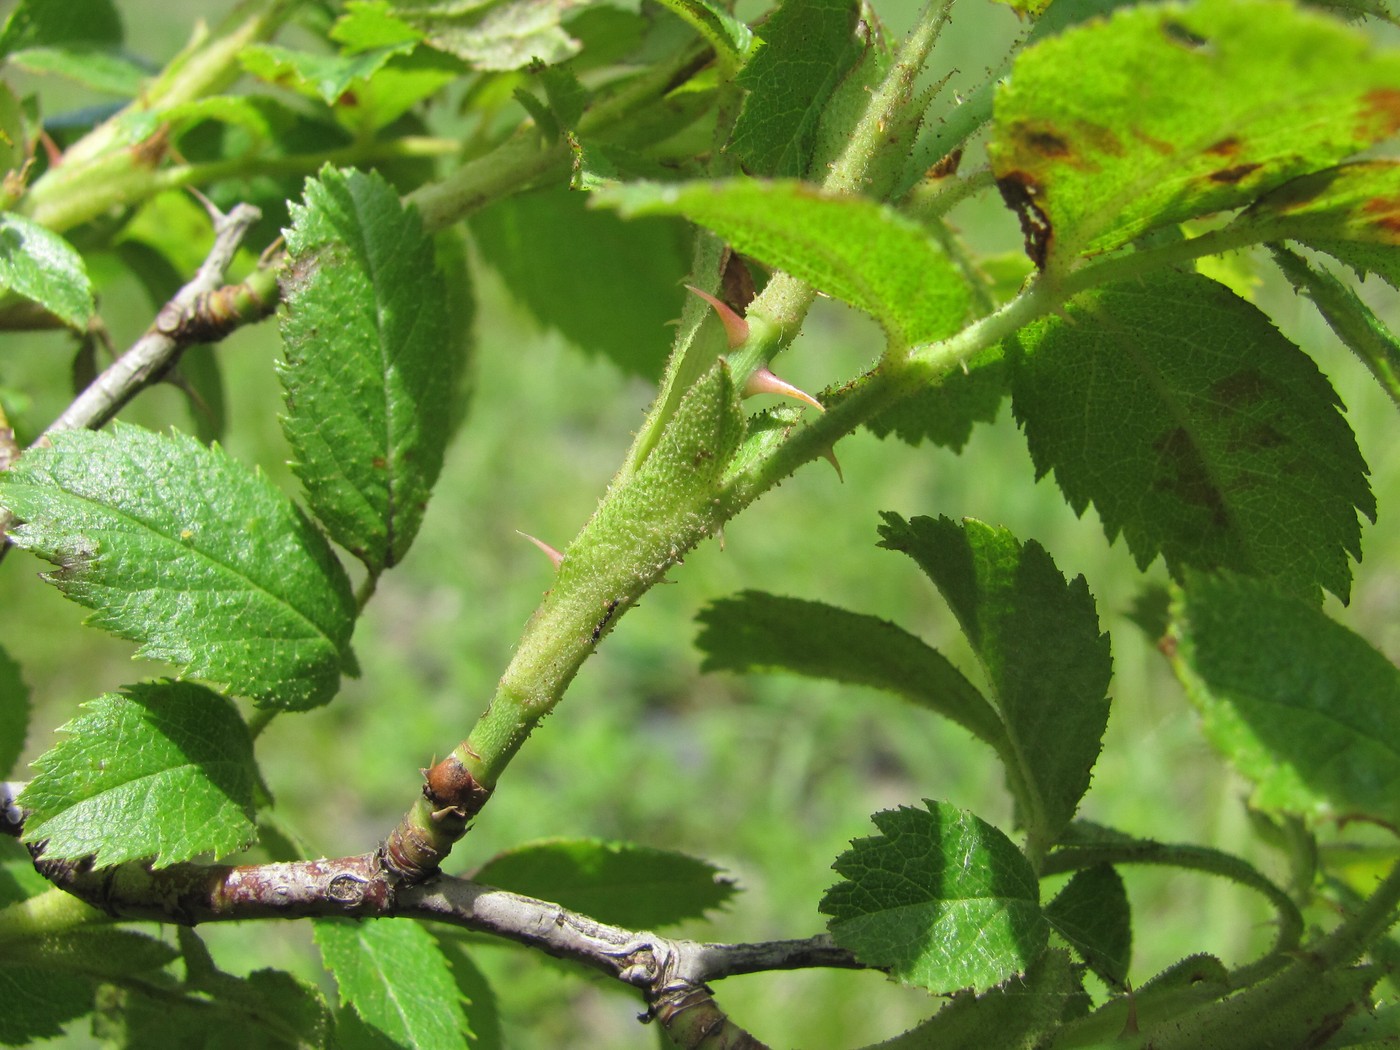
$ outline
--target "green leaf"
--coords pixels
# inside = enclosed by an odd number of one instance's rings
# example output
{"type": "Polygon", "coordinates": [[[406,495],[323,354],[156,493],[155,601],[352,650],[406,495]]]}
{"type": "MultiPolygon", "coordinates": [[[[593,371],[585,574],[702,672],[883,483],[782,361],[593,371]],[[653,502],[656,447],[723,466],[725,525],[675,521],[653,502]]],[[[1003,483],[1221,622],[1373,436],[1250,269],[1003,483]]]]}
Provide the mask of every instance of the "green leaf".
{"type": "Polygon", "coordinates": [[[7,56],[10,63],[31,73],[57,75],[94,90],[126,97],[137,96],[148,75],[148,70],[123,54],[106,48],[76,45],[62,48],[41,47],[27,48],[7,56]]]}
{"type": "Polygon", "coordinates": [[[341,1005],[351,1004],[359,1018],[398,1045],[407,1048],[427,1047],[466,1050],[468,1025],[462,999],[447,960],[432,935],[417,922],[405,919],[381,919],[362,922],[314,920],[314,936],[326,968],[333,974],[339,988],[341,1005]]]}
{"type": "Polygon", "coordinates": [[[716,52],[722,64],[732,69],[742,65],[753,47],[753,35],[747,24],[732,15],[726,7],[715,0],[657,0],[660,5],[675,14],[697,31],[716,52]]]}
{"type": "Polygon", "coordinates": [[[120,979],[162,968],[178,957],[179,953],[164,941],[126,930],[99,927],[76,930],[29,939],[21,939],[7,942],[5,965],[32,966],[52,971],[90,977],[120,979]]]}
{"type": "Polygon", "coordinates": [[[268,44],[254,44],[241,49],[239,57],[245,71],[270,83],[290,87],[309,97],[317,98],[329,105],[335,105],[352,86],[369,81],[393,56],[412,50],[414,43],[408,42],[350,56],[316,54],[268,44]]]}
{"type": "MultiPolygon", "coordinates": [[[[1000,346],[978,354],[964,369],[948,371],[933,385],[924,388],[879,413],[864,425],[882,439],[892,435],[916,447],[924,440],[960,453],[977,422],[994,422],[1009,387],[1009,377],[1000,346]]],[[[831,397],[824,402],[829,409],[839,402],[840,397],[831,397]]]]}
{"type": "Polygon", "coordinates": [[[6,56],[18,50],[35,47],[51,47],[74,44],[119,45],[123,37],[121,20],[113,0],[20,0],[0,30],[0,56],[6,56]]]}
{"type": "Polygon", "coordinates": [[[956,616],[992,686],[991,698],[1004,720],[1011,747],[1002,757],[1033,848],[1044,849],[1070,820],[1088,786],[1110,710],[1106,690],[1112,673],[1108,638],[1100,629],[1093,599],[1082,575],[1067,583],[1046,551],[1032,540],[1023,545],[1009,532],[967,518],[960,525],[946,518],[906,520],[886,512],[881,530],[883,548],[907,552],[931,578],[956,616]]]}
{"type": "Polygon", "coordinates": [[[678,316],[683,292],[679,285],[689,272],[689,234],[679,221],[663,219],[629,223],[620,221],[616,215],[586,208],[587,195],[563,188],[510,197],[473,216],[469,224],[484,261],[502,277],[512,293],[541,323],[559,330],[569,341],[588,352],[602,354],[627,371],[655,380],[660,374],[671,338],[668,322],[678,316]]]}
{"type": "Polygon", "coordinates": [[[1275,578],[1299,592],[1314,593],[1319,585],[1345,599],[1352,579],[1346,554],[1360,558],[1358,510],[1374,519],[1375,504],[1366,481],[1366,469],[1335,393],[1310,358],[1279,333],[1264,314],[1214,281],[1195,274],[1161,273],[1135,282],[1106,286],[1078,296],[1056,317],[1023,328],[1013,343],[1013,405],[1040,477],[1053,469],[1058,483],[1076,513],[1093,503],[1111,540],[1121,532],[1140,567],[1160,553],[1177,579],[1185,568],[1226,568],[1275,578]]]}
{"type": "Polygon", "coordinates": [[[67,241],[53,232],[17,214],[0,212],[0,291],[11,291],[38,304],[72,327],[84,328],[94,311],[93,291],[82,258],[67,241]]]}
{"type": "Polygon", "coordinates": [[[1090,969],[1112,987],[1121,990],[1125,989],[1132,948],[1131,915],[1127,895],[1122,879],[1111,865],[1102,864],[1076,872],[1067,884],[1045,908],[1046,918],[1058,934],[1065,939],[1090,969]]]}
{"type": "Polygon", "coordinates": [[[1293,177],[1336,162],[1394,133],[1400,125],[1400,55],[1380,51],[1365,35],[1292,4],[1261,0],[1205,0],[1189,5],[1139,4],[1047,39],[1023,52],[996,98],[993,139],[987,147],[1004,196],[1020,213],[1033,259],[1061,269],[1082,252],[1105,251],[1130,242],[1151,228],[1244,204],[1293,177]]]}
{"type": "Polygon", "coordinates": [[[470,1028],[467,1039],[470,1050],[503,1050],[504,1044],[497,1000],[485,974],[477,967],[463,947],[439,933],[437,938],[439,947],[448,961],[458,988],[465,1002],[470,1028]]]}
{"type": "Polygon", "coordinates": [[[31,710],[30,690],[21,677],[20,669],[4,649],[0,646],[0,777],[8,775],[20,758],[26,738],[31,710]]]}
{"type": "Polygon", "coordinates": [[[329,30],[329,37],[341,45],[346,52],[352,54],[384,48],[396,48],[406,44],[415,44],[423,39],[420,32],[395,15],[394,5],[386,0],[348,0],[341,15],[329,30]]]}
{"type": "Polygon", "coordinates": [[[748,92],[727,146],[750,174],[797,177],[807,174],[825,105],[863,49],[855,32],[860,8],[856,0],[784,0],[762,27],[762,42],[735,81],[748,92]]]}
{"type": "Polygon", "coordinates": [[[703,916],[707,910],[722,906],[735,892],[731,881],[720,877],[717,867],[689,856],[628,843],[612,843],[585,838],[531,843],[497,855],[474,873],[473,880],[552,902],[603,922],[638,929],[654,929],[703,916]]]}
{"type": "Polygon", "coordinates": [[[24,840],[30,844],[45,842],[46,857],[71,859],[94,855],[98,868],[141,858],[153,858],[154,867],[164,867],[209,851],[221,856],[247,846],[254,839],[253,795],[257,777],[250,736],[235,707],[225,698],[193,683],[164,681],[128,687],[123,694],[106,694],[83,705],[83,714],[61,728],[67,737],[33,763],[36,774],[18,799],[31,813],[25,824],[24,840]]]}
{"type": "Polygon", "coordinates": [[[737,596],[715,602],[698,616],[704,627],[695,644],[706,654],[702,671],[782,671],[887,690],[955,721],[983,740],[998,746],[1006,734],[995,712],[972,684],[938,652],[891,622],[821,603],[780,597],[756,591],[746,591],[737,596]]]}
{"type": "Polygon", "coordinates": [[[286,234],[292,261],[280,320],[286,359],[279,371],[289,407],[282,425],[296,457],[293,469],[303,483],[309,504],[335,540],[358,556],[374,575],[402,560],[416,535],[442,463],[463,364],[465,332],[453,330],[447,290],[435,264],[433,243],[423,233],[416,212],[401,205],[398,195],[380,176],[327,171],[307,184],[304,205],[293,206],[294,225],[286,234]]]}
{"type": "Polygon", "coordinates": [[[267,705],[297,710],[325,702],[337,691],[341,670],[355,671],[349,641],[356,609],[347,578],[322,536],[298,508],[261,475],[247,470],[218,448],[210,449],[176,432],[167,437],[120,422],[101,432],[73,431],[54,434],[52,449],[34,449],[0,479],[0,503],[26,523],[10,532],[13,542],[60,566],[45,577],[71,599],[97,611],[89,621],[120,636],[142,642],[139,655],[183,665],[185,673],[220,682],[267,705]]]}
{"type": "Polygon", "coordinates": [[[887,206],[862,198],[827,194],[812,185],[789,180],[763,181],[742,178],[671,185],[638,183],[599,192],[599,203],[618,208],[624,215],[679,214],[715,231],[736,250],[809,282],[819,290],[867,311],[883,325],[893,345],[901,347],[950,335],[961,325],[969,309],[968,292],[955,267],[918,225],[887,206]]]}
{"type": "Polygon", "coordinates": [[[857,841],[832,865],[844,880],[828,890],[820,905],[834,938],[869,966],[884,968],[897,980],[941,993],[963,988],[986,989],[1027,968],[1046,949],[1048,928],[1040,909],[1036,876],[1025,858],[1001,832],[972,815],[948,805],[926,800],[926,811],[903,806],[871,817],[882,835],[857,841]]]}
{"type": "Polygon", "coordinates": [[[0,960],[0,1001],[6,1005],[0,1012],[0,1045],[22,1046],[39,1039],[53,1038],[62,1035],[65,1023],[90,1012],[93,1008],[93,984],[89,979],[29,966],[9,966],[0,960]]]}
{"type": "Polygon", "coordinates": [[[394,0],[393,15],[420,32],[429,44],[466,62],[474,69],[504,71],[523,68],[535,60],[549,64],[563,61],[578,52],[578,44],[560,25],[561,18],[573,4],[573,0],[394,0]]]}
{"type": "Polygon", "coordinates": [[[1252,802],[1258,809],[1300,815],[1314,822],[1367,818],[1400,824],[1400,672],[1371,645],[1312,606],[1263,581],[1230,575],[1191,574],[1173,607],[1174,667],[1202,715],[1205,735],[1255,786],[1252,802]]]}

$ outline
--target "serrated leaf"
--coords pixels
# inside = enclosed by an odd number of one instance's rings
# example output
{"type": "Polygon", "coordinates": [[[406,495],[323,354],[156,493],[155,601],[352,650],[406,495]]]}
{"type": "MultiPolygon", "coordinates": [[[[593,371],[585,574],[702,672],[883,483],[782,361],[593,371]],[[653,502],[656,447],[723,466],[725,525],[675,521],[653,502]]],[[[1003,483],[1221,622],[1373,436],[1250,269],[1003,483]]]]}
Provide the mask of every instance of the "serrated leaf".
{"type": "Polygon", "coordinates": [[[941,993],[968,987],[983,991],[1024,970],[1046,950],[1048,928],[1039,906],[1038,883],[1032,868],[1013,843],[994,827],[947,804],[925,800],[926,810],[903,807],[872,816],[881,836],[857,840],[832,865],[844,880],[828,890],[820,905],[834,939],[869,966],[884,968],[897,980],[941,993]]]}
{"type": "Polygon", "coordinates": [[[1023,52],[996,98],[993,139],[987,147],[1006,199],[1021,213],[1032,257],[1061,268],[1082,252],[1110,250],[1155,227],[1242,205],[1299,174],[1337,162],[1395,132],[1400,121],[1400,55],[1379,49],[1362,34],[1296,5],[1265,0],[1203,0],[1189,5],[1138,5],[1047,39],[1023,52]]]}
{"type": "Polygon", "coordinates": [[[13,542],[60,566],[45,577],[70,598],[96,611],[89,622],[141,644],[138,654],[183,665],[185,673],[228,684],[231,691],[274,706],[297,710],[326,702],[337,690],[342,668],[355,672],[349,644],[356,609],[347,578],[325,541],[303,513],[262,476],[179,433],[165,436],[120,422],[101,432],[73,431],[54,434],[52,448],[31,450],[13,469],[0,475],[0,503],[26,523],[10,532],[13,542]]]}
{"type": "Polygon", "coordinates": [[[669,185],[637,183],[598,192],[599,203],[617,208],[625,215],[680,214],[715,231],[737,251],[803,279],[822,291],[866,311],[883,325],[893,345],[904,346],[948,336],[960,326],[970,308],[967,290],[955,267],[919,226],[889,207],[864,198],[828,194],[809,184],[787,180],[734,179],[669,185]]]}
{"type": "Polygon", "coordinates": [[[712,0],[658,0],[659,5],[674,13],[697,31],[714,49],[723,63],[732,68],[742,65],[753,47],[753,35],[747,24],[733,15],[725,6],[712,0]]]}
{"type": "Polygon", "coordinates": [[[461,945],[439,934],[437,938],[439,947],[447,959],[460,992],[465,1002],[470,1028],[467,1039],[470,1050],[501,1050],[504,1046],[497,998],[485,975],[476,965],[461,945]]]}
{"type": "Polygon", "coordinates": [[[578,43],[562,28],[561,18],[574,4],[574,0],[394,0],[394,15],[423,34],[428,43],[465,61],[474,69],[504,71],[523,68],[535,60],[549,64],[563,61],[578,52],[578,43]]]}
{"type": "Polygon", "coordinates": [[[1174,667],[1202,716],[1202,728],[1212,743],[1256,786],[1251,800],[1258,809],[1301,815],[1314,822],[1366,817],[1400,825],[1400,671],[1363,639],[1327,617],[1322,611],[1266,582],[1232,575],[1191,574],[1173,606],[1174,667]]]}
{"type": "Polygon", "coordinates": [[[65,1023],[90,1012],[93,1007],[93,983],[88,979],[28,966],[9,967],[0,961],[0,1001],[6,1005],[0,1012],[0,1045],[25,1046],[36,1040],[61,1036],[65,1023]]]}
{"type": "Polygon", "coordinates": [[[319,99],[328,105],[335,105],[356,82],[367,82],[394,56],[413,49],[414,43],[408,42],[348,56],[310,53],[270,44],[251,44],[239,52],[240,61],[247,72],[270,83],[291,87],[303,94],[319,99]]]}
{"type": "Polygon", "coordinates": [[[461,996],[447,960],[432,935],[418,923],[407,919],[382,919],[363,922],[314,920],[314,936],[326,968],[336,977],[341,1003],[352,1006],[359,1018],[400,1046],[407,1048],[428,1047],[466,1050],[468,1025],[461,996]]]}
{"type": "Polygon", "coordinates": [[[1258,199],[1231,224],[1231,229],[1256,231],[1260,240],[1296,239],[1310,245],[1317,241],[1356,241],[1400,248],[1400,161],[1377,160],[1340,165],[1297,177],[1258,199]]]}
{"type": "Polygon", "coordinates": [[[402,560],[416,535],[445,453],[463,359],[463,332],[453,331],[447,291],[435,264],[433,244],[423,233],[416,211],[403,207],[397,194],[380,176],[327,170],[306,185],[305,204],[292,207],[293,225],[286,235],[292,262],[280,320],[286,359],[279,371],[288,404],[282,426],[295,453],[294,471],[303,482],[309,504],[336,541],[357,555],[374,575],[402,560]]]}
{"type": "Polygon", "coordinates": [[[94,856],[98,868],[147,857],[160,868],[209,851],[221,856],[249,845],[254,836],[253,795],[257,777],[250,735],[235,707],[223,697],[193,683],[165,681],[128,687],[122,694],[106,694],[84,705],[82,715],[60,728],[66,737],[32,764],[36,774],[20,796],[20,803],[31,811],[23,830],[26,843],[46,842],[45,855],[58,860],[94,856]]]}
{"type": "Polygon", "coordinates": [[[790,177],[806,176],[826,103],[863,50],[855,32],[860,6],[855,0],[785,0],[762,26],[762,42],[735,80],[747,92],[741,112],[735,122],[728,147],[750,174],[790,177]]]}
{"type": "Polygon", "coordinates": [[[97,978],[118,979],[162,968],[178,957],[179,953],[164,941],[130,931],[110,928],[89,928],[7,942],[5,965],[29,965],[54,972],[97,978]]]}
{"type": "MultiPolygon", "coordinates": [[[[1009,375],[999,346],[978,355],[963,369],[954,369],[942,376],[935,385],[927,387],[883,410],[866,423],[866,427],[882,439],[891,435],[916,447],[925,440],[960,453],[977,422],[993,422],[1009,389],[1009,375]]],[[[834,397],[825,402],[829,410],[840,399],[834,397]]]]}
{"type": "Polygon", "coordinates": [[[1375,504],[1366,481],[1366,469],[1335,393],[1310,358],[1279,333],[1264,314],[1217,283],[1196,274],[1160,273],[1145,279],[1100,288],[1074,298],[1059,316],[1023,328],[1013,341],[1013,407],[1026,435],[1039,477],[1051,472],[1076,513],[1093,503],[1111,540],[1121,532],[1140,567],[1161,553],[1178,579],[1185,568],[1225,568],[1278,579],[1298,592],[1315,593],[1319,585],[1345,599],[1351,578],[1347,555],[1360,558],[1358,511],[1374,519],[1375,504]]]}
{"type": "Polygon", "coordinates": [[[0,291],[11,291],[40,305],[73,328],[84,328],[94,311],[93,290],[82,258],[68,242],[55,233],[19,215],[0,212],[0,291]]]}
{"type": "Polygon", "coordinates": [[[637,929],[654,929],[704,915],[709,909],[721,907],[735,892],[732,882],[720,876],[720,870],[709,863],[682,854],[631,844],[582,839],[535,842],[498,854],[473,874],[475,881],[546,900],[605,922],[637,929]]]}
{"type": "Polygon", "coordinates": [[[0,646],[0,777],[8,775],[21,755],[27,734],[31,709],[30,691],[20,674],[20,669],[4,649],[0,646]]]}
{"type": "Polygon", "coordinates": [[[1076,872],[1067,884],[1045,908],[1046,918],[1058,934],[1065,939],[1090,969],[1112,987],[1120,990],[1125,988],[1132,947],[1131,911],[1123,881],[1111,864],[1102,864],[1076,872]]]}
{"type": "Polygon", "coordinates": [[[674,218],[622,223],[615,214],[586,208],[587,195],[562,188],[510,197],[473,216],[469,224],[484,261],[501,276],[512,293],[541,323],[559,330],[569,341],[588,352],[603,354],[624,370],[655,380],[660,374],[672,336],[667,324],[680,312],[681,282],[690,270],[689,232],[674,218]]]}
{"type": "Polygon", "coordinates": [[[737,596],[712,603],[698,618],[704,627],[695,644],[705,653],[702,671],[782,671],[888,690],[957,722],[978,737],[998,747],[1006,736],[997,715],[974,686],[938,652],[891,622],[821,603],[783,597],[747,590],[737,596]]]}
{"type": "Polygon", "coordinates": [[[423,38],[420,32],[394,14],[394,5],[385,0],[348,0],[341,15],[329,30],[329,37],[341,45],[345,51],[352,54],[383,48],[394,48],[406,44],[415,44],[423,38]]]}
{"type": "Polygon", "coordinates": [[[1106,692],[1111,674],[1109,638],[1100,631],[1093,598],[1082,575],[1067,583],[1046,551],[1032,540],[1023,545],[1010,533],[966,518],[960,525],[948,519],[917,518],[907,521],[886,512],[881,530],[881,547],[906,552],[927,573],[951,608],[988,676],[992,701],[1004,721],[1011,748],[1001,755],[1033,848],[1044,849],[1070,821],[1088,785],[1110,709],[1106,692]]]}

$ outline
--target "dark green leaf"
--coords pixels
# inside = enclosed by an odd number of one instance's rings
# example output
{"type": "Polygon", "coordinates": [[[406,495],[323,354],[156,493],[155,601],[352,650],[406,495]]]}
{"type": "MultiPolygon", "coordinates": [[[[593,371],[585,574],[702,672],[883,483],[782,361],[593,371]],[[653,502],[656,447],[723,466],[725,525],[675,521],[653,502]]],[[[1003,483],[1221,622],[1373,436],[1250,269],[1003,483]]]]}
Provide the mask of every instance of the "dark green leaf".
{"type": "Polygon", "coordinates": [[[1208,0],[1188,6],[1142,4],[1063,32],[1024,51],[996,98],[994,137],[988,148],[1005,197],[1021,214],[1033,258],[1061,268],[1083,251],[1104,251],[1132,241],[1150,228],[1244,204],[1295,176],[1338,161],[1394,133],[1400,122],[1400,55],[1381,51],[1363,34],[1294,5],[1266,0],[1208,0]]]}
{"type": "Polygon", "coordinates": [[[727,146],[750,174],[795,177],[806,175],[826,103],[862,50],[855,32],[860,6],[855,0],[785,0],[762,26],[762,41],[736,80],[748,92],[727,146]]]}
{"type": "Polygon", "coordinates": [[[541,323],[558,329],[568,340],[586,351],[603,354],[627,371],[653,379],[659,377],[673,333],[666,325],[680,313],[682,291],[680,284],[690,270],[689,233],[676,219],[622,223],[614,214],[586,208],[587,195],[563,188],[508,198],[474,216],[469,225],[487,263],[499,273],[512,292],[541,323]]]}
{"type": "Polygon", "coordinates": [[[448,961],[458,988],[465,1002],[470,1028],[467,1039],[470,1050],[503,1050],[504,1044],[496,996],[485,975],[475,964],[465,949],[451,940],[439,935],[438,944],[448,961]]]}
{"type": "Polygon", "coordinates": [[[131,425],[116,424],[102,432],[74,431],[53,434],[53,448],[33,450],[0,478],[0,503],[26,523],[10,533],[15,543],[60,566],[46,577],[72,599],[97,611],[89,622],[142,643],[139,654],[183,665],[185,672],[228,684],[232,691],[283,708],[303,708],[326,702],[337,689],[342,667],[354,671],[349,641],[356,611],[347,578],[320,533],[296,506],[260,475],[247,470],[223,453],[174,432],[169,438],[131,425]]]}
{"type": "Polygon", "coordinates": [[[29,966],[10,967],[0,960],[0,1001],[6,1005],[0,1012],[0,1044],[18,1046],[27,1045],[35,1040],[61,1036],[65,1023],[90,1012],[93,1007],[93,985],[89,979],[29,966]]]}
{"type": "Polygon", "coordinates": [[[1400,825],[1400,671],[1370,645],[1305,601],[1286,595],[1267,582],[1229,575],[1192,574],[1173,608],[1176,670],[1202,715],[1205,734],[1255,786],[1253,802],[1260,809],[1300,815],[1319,822],[1365,816],[1400,825]]]}
{"type": "MultiPolygon", "coordinates": [[[[925,440],[960,453],[977,422],[993,422],[1009,387],[1009,379],[1000,347],[978,354],[964,369],[955,369],[942,376],[936,384],[918,392],[879,413],[866,423],[867,427],[881,438],[893,435],[900,440],[916,446],[925,440]]],[[[839,398],[830,398],[824,404],[832,408],[839,398]]]]}
{"type": "Polygon", "coordinates": [[[60,973],[90,977],[118,979],[162,968],[178,957],[178,952],[165,942],[143,934],[112,928],[91,927],[29,939],[21,939],[7,943],[5,965],[32,966],[60,973]]]}
{"type": "Polygon", "coordinates": [[[24,48],[51,47],[74,44],[118,45],[122,42],[123,33],[120,17],[112,0],[21,0],[9,16],[0,34],[0,57],[24,48]]]}
{"type": "Polygon", "coordinates": [[[4,648],[0,646],[0,777],[8,775],[18,761],[23,749],[28,728],[31,708],[29,688],[22,679],[19,666],[12,660],[4,648]]]}
{"type": "Polygon", "coordinates": [[[820,603],[750,591],[714,603],[698,617],[704,626],[696,645],[706,654],[702,671],[782,671],[884,689],[945,716],[996,747],[1006,734],[996,714],[971,683],[938,652],[890,622],[820,603]]]}
{"type": "Polygon", "coordinates": [[[741,66],[753,47],[753,36],[748,26],[730,13],[726,6],[714,0],[658,0],[659,4],[674,13],[695,29],[714,49],[726,66],[733,68],[741,66]]]}
{"type": "Polygon", "coordinates": [[[834,938],[869,966],[886,968],[895,979],[938,992],[988,988],[1025,969],[1044,952],[1049,931],[1039,905],[1038,884],[1032,868],[1010,840],[992,826],[947,804],[926,801],[927,810],[904,807],[872,816],[881,836],[858,840],[832,865],[844,880],[828,890],[820,905],[834,938]]]}
{"type": "Polygon", "coordinates": [[[315,939],[327,969],[334,975],[340,992],[340,1003],[351,1005],[361,1020],[400,1046],[413,1050],[419,1047],[467,1050],[467,1021],[462,998],[448,962],[432,935],[419,923],[405,919],[382,919],[362,922],[315,920],[315,939]]]}
{"type": "Polygon", "coordinates": [[[960,525],[948,519],[916,518],[908,522],[888,512],[881,527],[882,547],[908,553],[932,579],[957,618],[992,684],[992,701],[1002,715],[1011,744],[1002,757],[1033,846],[1043,850],[1070,820],[1088,786],[1108,717],[1109,701],[1105,694],[1112,671],[1108,635],[1100,632],[1094,601],[1082,576],[1067,583],[1046,551],[1032,540],[1023,545],[1008,532],[968,519],[960,525]]]}
{"type": "Polygon", "coordinates": [[[1110,539],[1122,532],[1140,567],[1161,553],[1178,579],[1185,567],[1226,568],[1276,578],[1300,592],[1315,593],[1319,585],[1345,599],[1351,586],[1347,554],[1360,558],[1358,510],[1374,519],[1375,504],[1366,481],[1366,468],[1331,387],[1311,360],[1279,332],[1262,312],[1207,277],[1165,272],[1139,281],[1096,289],[1072,300],[1060,316],[1030,325],[1016,336],[1012,401],[1040,476],[1054,470],[1058,484],[1077,513],[1093,502],[1110,539]]]}
{"type": "Polygon", "coordinates": [[[1122,879],[1111,865],[1103,864],[1079,871],[1045,908],[1046,917],[1057,933],[1066,940],[1090,969],[1112,987],[1124,990],[1131,956],[1132,940],[1131,915],[1128,900],[1122,879]]]}
{"type": "Polygon", "coordinates": [[[25,824],[25,842],[46,842],[45,855],[62,860],[94,855],[98,867],[149,857],[158,868],[210,851],[220,856],[246,846],[253,838],[253,792],[257,777],[250,735],[232,703],[195,683],[166,682],[130,686],[123,694],[106,694],[84,705],[84,713],[61,728],[67,737],[33,763],[36,774],[20,797],[20,803],[32,811],[25,824]]]}
{"type": "Polygon", "coordinates": [[[394,15],[423,34],[428,43],[465,61],[474,69],[503,71],[523,68],[535,60],[550,64],[564,61],[578,51],[578,44],[561,28],[560,19],[573,4],[573,0],[480,0],[464,3],[453,0],[394,0],[394,15]]]}
{"type": "Polygon", "coordinates": [[[464,354],[463,332],[453,330],[447,290],[436,268],[432,242],[422,232],[416,212],[403,207],[396,192],[378,176],[328,171],[307,183],[305,204],[293,208],[294,226],[286,233],[293,274],[286,284],[281,326],[287,359],[279,371],[289,406],[283,422],[310,505],[334,539],[357,555],[375,575],[401,560],[415,537],[443,460],[464,354]]]}
{"type": "Polygon", "coordinates": [[[92,287],[81,256],[62,237],[20,215],[0,212],[0,291],[11,291],[40,305],[74,328],[83,328],[91,317],[94,307],[92,287]]]}
{"type": "Polygon", "coordinates": [[[715,231],[738,251],[809,282],[820,290],[867,311],[885,327],[892,344],[901,347],[950,335],[963,321],[969,309],[968,291],[956,268],[918,225],[892,209],[865,198],[830,195],[802,182],[733,179],[672,185],[637,183],[599,192],[600,203],[617,208],[625,215],[680,214],[715,231]]]}
{"type": "Polygon", "coordinates": [[[552,902],[603,922],[635,928],[652,929],[703,916],[707,910],[722,906],[735,892],[731,881],[720,877],[718,867],[681,854],[630,844],[577,839],[531,843],[498,855],[473,874],[473,880],[552,902]]]}

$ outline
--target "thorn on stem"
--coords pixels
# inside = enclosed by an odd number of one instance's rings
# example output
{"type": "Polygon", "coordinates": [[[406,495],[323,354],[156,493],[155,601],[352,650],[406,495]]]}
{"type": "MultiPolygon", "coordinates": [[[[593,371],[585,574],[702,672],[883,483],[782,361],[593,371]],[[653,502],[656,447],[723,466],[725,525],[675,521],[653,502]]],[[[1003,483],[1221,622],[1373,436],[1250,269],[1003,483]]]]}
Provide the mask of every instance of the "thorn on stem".
{"type": "Polygon", "coordinates": [[[564,558],[563,553],[541,540],[520,530],[516,530],[518,535],[520,535],[538,547],[551,561],[557,572],[564,558]]]}
{"type": "Polygon", "coordinates": [[[729,349],[735,349],[747,343],[749,332],[748,322],[720,299],[692,285],[686,284],[686,288],[709,304],[714,309],[725,329],[729,349]]]}
{"type": "Polygon", "coordinates": [[[745,384],[744,397],[760,394],[774,394],[794,398],[814,407],[820,411],[825,411],[824,406],[809,394],[779,378],[766,367],[760,367],[751,374],[745,384]]]}

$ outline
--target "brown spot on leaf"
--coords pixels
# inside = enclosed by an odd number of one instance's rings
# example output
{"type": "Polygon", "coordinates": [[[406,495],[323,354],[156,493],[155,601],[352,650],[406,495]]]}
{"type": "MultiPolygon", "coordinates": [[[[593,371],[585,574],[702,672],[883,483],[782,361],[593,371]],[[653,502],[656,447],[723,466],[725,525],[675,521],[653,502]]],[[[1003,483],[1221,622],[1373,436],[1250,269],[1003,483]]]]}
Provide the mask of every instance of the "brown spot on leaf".
{"type": "Polygon", "coordinates": [[[1235,136],[1230,136],[1216,142],[1205,148],[1204,152],[1211,155],[1223,157],[1231,157],[1237,155],[1241,149],[1240,140],[1235,136]]]}
{"type": "Polygon", "coordinates": [[[1048,257],[1053,237],[1053,230],[1049,216],[1037,200],[1040,190],[1032,177],[1024,172],[1014,171],[997,180],[997,186],[1005,202],[1018,216],[1025,241],[1025,251],[1038,268],[1043,268],[1048,257]]]}
{"type": "Polygon", "coordinates": [[[1217,170],[1210,173],[1208,177],[1214,182],[1228,184],[1238,183],[1255,171],[1259,169],[1261,165],[1254,163],[1248,163],[1217,170]]]}
{"type": "Polygon", "coordinates": [[[1179,46],[1194,50],[1206,48],[1209,43],[1208,39],[1193,32],[1185,26],[1175,21],[1165,21],[1162,25],[1162,30],[1168,41],[1179,46]]]}
{"type": "Polygon", "coordinates": [[[1171,142],[1154,137],[1141,129],[1134,127],[1132,133],[1134,137],[1161,155],[1168,156],[1174,155],[1177,151],[1175,146],[1171,142]]]}
{"type": "Polygon", "coordinates": [[[1385,137],[1400,131],[1400,90],[1389,88],[1377,88],[1367,92],[1363,97],[1360,113],[1361,123],[1359,131],[1360,136],[1368,139],[1385,137]]]}
{"type": "Polygon", "coordinates": [[[930,179],[941,179],[956,174],[963,156],[963,149],[959,147],[946,155],[927,170],[926,177],[930,179]]]}
{"type": "Polygon", "coordinates": [[[1386,240],[1392,243],[1400,241],[1400,196],[1376,196],[1364,202],[1360,209],[1371,227],[1386,231],[1386,240]]]}
{"type": "Polygon", "coordinates": [[[1256,369],[1246,368],[1230,374],[1212,384],[1210,388],[1210,392],[1213,403],[1232,413],[1243,411],[1247,407],[1269,398],[1273,395],[1272,383],[1256,369]]]}
{"type": "Polygon", "coordinates": [[[1071,151],[1068,142],[1054,131],[1032,128],[1017,128],[1019,140],[1031,151],[1045,157],[1056,159],[1062,159],[1070,155],[1071,151]]]}
{"type": "Polygon", "coordinates": [[[1176,427],[1153,443],[1153,447],[1161,457],[1162,469],[1152,484],[1152,488],[1168,493],[1183,503],[1208,512],[1211,528],[1223,530],[1228,526],[1229,520],[1223,495],[1213,479],[1192,438],[1183,427],[1176,427]]]}

